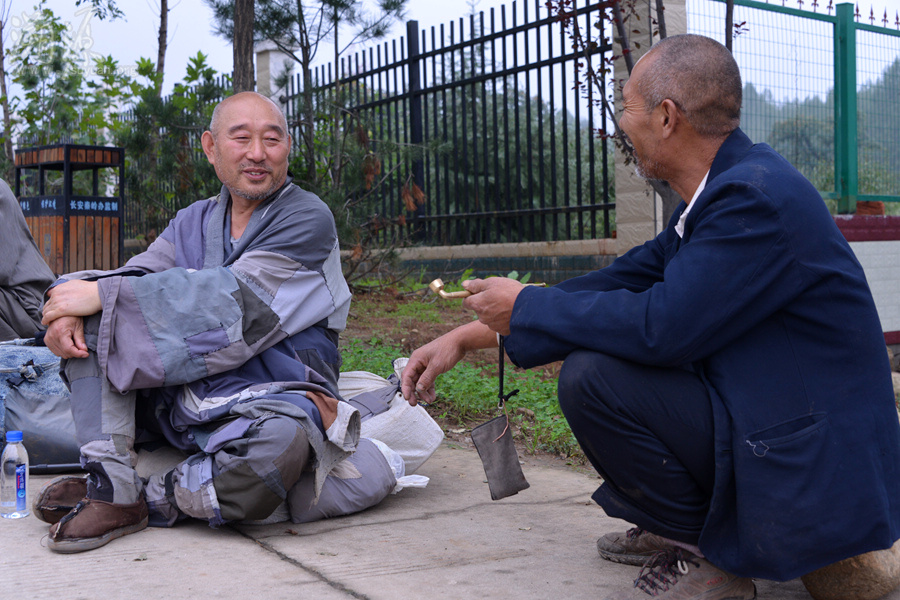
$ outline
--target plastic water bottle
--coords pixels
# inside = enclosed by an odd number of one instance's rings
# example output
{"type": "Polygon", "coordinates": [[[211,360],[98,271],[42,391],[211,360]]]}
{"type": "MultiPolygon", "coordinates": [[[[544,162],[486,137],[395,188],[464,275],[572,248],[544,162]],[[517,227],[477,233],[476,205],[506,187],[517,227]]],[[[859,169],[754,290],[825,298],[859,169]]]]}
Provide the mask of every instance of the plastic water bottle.
{"type": "Polygon", "coordinates": [[[26,517],[29,513],[27,506],[27,490],[29,462],[27,453],[22,443],[23,436],[21,431],[6,431],[6,445],[0,458],[0,464],[2,468],[0,472],[0,517],[14,519],[26,517]]]}

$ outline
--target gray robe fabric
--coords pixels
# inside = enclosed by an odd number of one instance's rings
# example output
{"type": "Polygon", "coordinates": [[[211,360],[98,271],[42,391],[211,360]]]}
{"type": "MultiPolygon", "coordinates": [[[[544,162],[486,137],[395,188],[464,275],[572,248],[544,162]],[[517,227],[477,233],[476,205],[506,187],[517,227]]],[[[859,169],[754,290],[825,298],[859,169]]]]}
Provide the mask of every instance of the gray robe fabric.
{"type": "MultiPolygon", "coordinates": [[[[340,362],[336,336],[345,326],[351,295],[341,272],[337,238],[331,211],[317,197],[289,183],[256,209],[240,241],[227,241],[229,194],[225,187],[218,196],[184,208],[147,251],[129,260],[123,268],[111,272],[84,271],[61,278],[97,280],[103,308],[97,319],[96,352],[100,372],[111,387],[123,394],[142,390],[142,402],[150,402],[155,427],[171,445],[187,453],[212,453],[245,435],[253,422],[272,412],[300,420],[315,454],[317,493],[330,469],[355,449],[359,436],[359,412],[338,397],[337,380],[340,362]]],[[[210,480],[214,469],[196,457],[180,470],[191,494],[209,495],[195,502],[210,509],[202,516],[214,524],[221,522],[210,480]]],[[[73,386],[73,407],[80,430],[97,429],[81,452],[96,462],[114,453],[113,443],[102,423],[83,411],[86,421],[80,425],[73,386]]]]}
{"type": "Polygon", "coordinates": [[[0,180],[0,341],[33,337],[36,332],[42,329],[40,311],[44,292],[53,282],[55,277],[41,255],[25,221],[21,208],[6,181],[0,180]]]}

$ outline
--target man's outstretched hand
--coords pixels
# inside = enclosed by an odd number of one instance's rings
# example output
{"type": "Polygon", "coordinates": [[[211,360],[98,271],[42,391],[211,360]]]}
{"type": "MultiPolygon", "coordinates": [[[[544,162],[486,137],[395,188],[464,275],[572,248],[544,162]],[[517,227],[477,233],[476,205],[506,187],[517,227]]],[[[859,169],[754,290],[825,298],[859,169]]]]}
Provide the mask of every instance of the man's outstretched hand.
{"type": "Polygon", "coordinates": [[[413,352],[402,374],[401,381],[401,390],[405,399],[414,407],[419,400],[427,403],[435,401],[435,382],[437,377],[453,368],[469,350],[496,347],[497,343],[496,334],[479,321],[473,321],[454,330],[436,339],[413,352]]]}
{"type": "Polygon", "coordinates": [[[474,279],[463,282],[463,286],[473,294],[464,300],[462,308],[475,311],[478,320],[462,326],[438,338],[413,352],[401,378],[401,388],[404,398],[414,407],[419,400],[432,403],[436,398],[435,383],[437,377],[453,368],[469,350],[497,347],[497,333],[508,336],[513,305],[524,285],[512,279],[498,277],[487,279],[474,279]]]}

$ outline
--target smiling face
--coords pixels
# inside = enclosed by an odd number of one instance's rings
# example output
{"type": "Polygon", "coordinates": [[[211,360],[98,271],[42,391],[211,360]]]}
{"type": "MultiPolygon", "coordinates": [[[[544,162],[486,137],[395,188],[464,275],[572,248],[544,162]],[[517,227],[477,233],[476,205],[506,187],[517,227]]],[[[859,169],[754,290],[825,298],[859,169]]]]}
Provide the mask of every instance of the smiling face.
{"type": "Polygon", "coordinates": [[[657,109],[648,112],[646,100],[638,92],[637,81],[647,66],[655,57],[651,55],[646,55],[636,64],[629,79],[622,90],[623,110],[619,122],[620,127],[630,141],[634,151],[633,156],[637,173],[641,177],[645,179],[666,179],[666,168],[659,162],[658,153],[660,139],[659,132],[655,130],[657,123],[654,117],[657,109]]]}
{"type": "Polygon", "coordinates": [[[649,151],[654,144],[651,133],[651,116],[646,109],[646,102],[637,92],[635,81],[639,74],[641,64],[640,60],[633,70],[632,75],[623,88],[622,93],[623,111],[620,117],[619,125],[631,143],[637,174],[644,179],[657,179],[657,163],[651,158],[649,151]]]}
{"type": "Polygon", "coordinates": [[[201,140],[206,157],[214,167],[219,178],[233,196],[237,196],[253,202],[260,201],[268,197],[282,186],[286,179],[291,140],[286,130],[285,119],[276,106],[269,100],[255,93],[240,93],[225,100],[217,107],[210,130],[204,133],[201,140]]]}

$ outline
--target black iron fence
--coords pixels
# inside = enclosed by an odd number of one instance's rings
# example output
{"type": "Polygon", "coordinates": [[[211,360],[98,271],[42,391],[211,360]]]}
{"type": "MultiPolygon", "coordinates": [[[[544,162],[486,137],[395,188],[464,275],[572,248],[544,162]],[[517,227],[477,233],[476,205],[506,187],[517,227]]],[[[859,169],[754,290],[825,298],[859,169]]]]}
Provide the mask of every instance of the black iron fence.
{"type": "MultiPolygon", "coordinates": [[[[587,56],[574,54],[562,24],[537,0],[528,0],[421,31],[416,20],[407,24],[407,37],[367,49],[315,70],[314,79],[318,92],[339,92],[346,110],[359,118],[379,155],[384,184],[378,188],[374,211],[389,219],[405,211],[406,234],[428,245],[577,240],[611,236],[615,204],[611,193],[612,143],[595,135],[600,116],[593,104],[593,90],[582,91],[577,85],[581,61],[602,61],[611,47],[597,47],[587,56]]],[[[289,122],[299,128],[301,79],[299,74],[289,79],[285,100],[289,122]]],[[[575,7],[582,28],[589,31],[604,3],[581,1],[575,7]]]]}
{"type": "Polygon", "coordinates": [[[122,137],[125,148],[127,164],[125,174],[126,201],[124,207],[125,238],[129,239],[142,237],[151,242],[163,230],[178,211],[199,199],[209,197],[217,193],[221,186],[205,157],[200,142],[201,135],[208,127],[212,110],[217,102],[232,92],[231,78],[227,75],[219,74],[213,78],[187,88],[181,93],[181,98],[190,97],[194,102],[186,105],[173,95],[159,100],[156,107],[141,106],[128,110],[119,117],[126,135],[122,137]]]}

